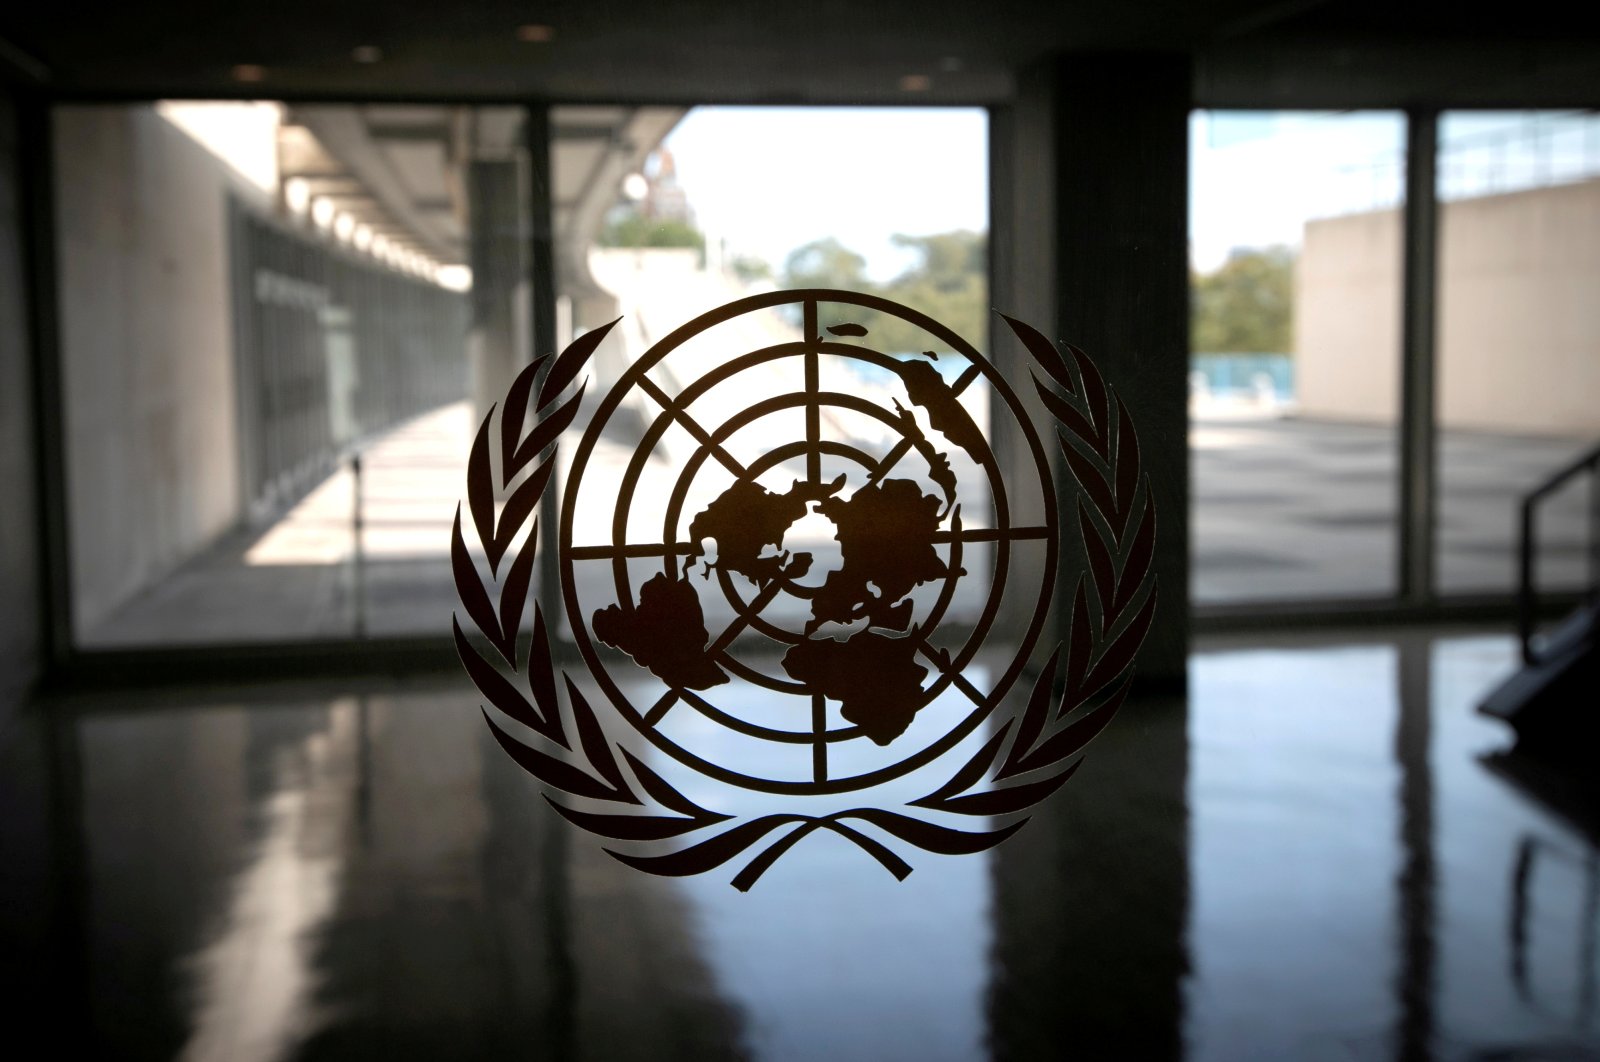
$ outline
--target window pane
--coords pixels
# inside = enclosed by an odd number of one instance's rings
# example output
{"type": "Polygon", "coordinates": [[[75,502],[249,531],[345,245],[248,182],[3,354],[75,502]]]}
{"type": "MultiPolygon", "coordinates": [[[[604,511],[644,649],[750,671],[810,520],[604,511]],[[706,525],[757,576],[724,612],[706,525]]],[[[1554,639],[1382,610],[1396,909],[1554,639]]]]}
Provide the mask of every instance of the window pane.
{"type": "MultiPolygon", "coordinates": [[[[1439,585],[1444,593],[1507,591],[1516,584],[1518,506],[1521,498],[1600,436],[1600,173],[1600,119],[1590,112],[1447,113],[1441,120],[1438,363],[1439,490],[1439,585]]],[[[1539,506],[1538,575],[1545,588],[1576,588],[1584,582],[1588,486],[1580,476],[1539,506]]]]}
{"type": "Polygon", "coordinates": [[[1387,595],[1395,589],[1396,473],[1404,118],[1392,113],[1196,112],[1191,125],[1191,245],[1192,285],[1191,444],[1193,487],[1193,595],[1197,603],[1387,595]]]}
{"type": "MultiPolygon", "coordinates": [[[[621,317],[596,354],[594,390],[603,394],[664,335],[721,304],[795,288],[838,288],[880,295],[933,316],[981,351],[987,350],[987,117],[979,110],[719,107],[679,108],[555,107],[551,135],[561,341],[621,317]],[[912,187],[903,180],[905,158],[945,158],[912,187]]],[[[725,460],[707,460],[696,431],[717,435],[732,460],[748,466],[807,436],[803,408],[776,409],[721,437],[755,403],[805,386],[795,358],[773,360],[715,383],[709,374],[736,356],[801,340],[801,304],[775,296],[775,305],[745,314],[680,347],[648,372],[660,396],[633,388],[607,423],[585,466],[584,479],[625,484],[627,546],[690,540],[690,525],[735,479],[725,460]],[[689,423],[662,413],[661,398],[690,394],[689,423]],[[635,448],[648,441],[651,456],[634,477],[627,474],[635,448]],[[681,480],[686,492],[674,508],[670,495],[681,480]]],[[[988,432],[990,390],[984,377],[962,378],[969,363],[946,340],[891,316],[846,304],[822,302],[813,328],[836,346],[859,343],[900,364],[916,363],[959,391],[960,405],[980,434],[988,432]],[[831,334],[840,325],[861,325],[865,336],[831,334]]],[[[902,430],[894,402],[922,416],[895,370],[833,353],[820,359],[820,389],[874,406],[887,416],[823,404],[821,432],[878,460],[893,452],[902,430]]],[[[970,533],[991,525],[983,468],[923,422],[932,446],[949,456],[963,529],[970,533]]],[[[947,621],[970,625],[982,615],[994,545],[973,541],[960,560],[966,571],[944,613],[947,621]]],[[[814,511],[785,534],[782,549],[812,554],[814,584],[840,561],[832,523],[814,511]]],[[[615,493],[577,497],[573,543],[610,549],[615,493]]],[[[734,575],[732,589],[712,580],[702,603],[709,625],[721,630],[758,588],[734,575]]],[[[602,557],[575,571],[584,615],[614,602],[610,565],[602,557]]],[[[825,483],[846,476],[845,497],[865,483],[870,467],[842,452],[823,455],[818,473],[825,483]]],[[[805,456],[789,455],[755,477],[755,483],[777,494],[810,475],[805,456]]],[[[761,614],[770,623],[802,622],[812,614],[811,598],[781,592],[761,614]]],[[[892,476],[920,478],[931,495],[941,493],[920,450],[897,456],[892,476]]],[[[637,559],[629,586],[662,570],[661,559],[637,559]]],[[[581,432],[574,429],[563,448],[563,460],[574,458],[581,432]]]]}
{"type": "Polygon", "coordinates": [[[74,615],[78,639],[85,646],[237,642],[420,633],[440,637],[455,599],[448,561],[450,524],[474,424],[468,379],[489,380],[527,339],[522,262],[526,168],[520,109],[286,105],[270,101],[58,107],[53,114],[74,615]]]}
{"type": "MultiPolygon", "coordinates": [[[[690,756],[791,785],[838,783],[902,761],[971,714],[973,702],[944,678],[957,668],[966,689],[993,690],[1003,667],[960,654],[992,585],[994,542],[974,539],[954,558],[954,536],[994,528],[985,473],[930,416],[904,381],[960,390],[958,402],[979,437],[987,436],[989,388],[951,340],[844,298],[817,300],[810,312],[785,289],[834,288],[878,294],[932,316],[980,351],[988,349],[986,116],[974,110],[556,107],[551,114],[560,341],[621,318],[596,352],[589,392],[597,397],[561,443],[574,559],[563,571],[569,637],[653,657],[650,667],[594,668],[595,696],[630,705],[653,735],[642,761],[735,809],[759,809],[763,798],[682,773],[690,756]],[[818,589],[840,572],[850,508],[877,482],[911,496],[935,538],[903,547],[945,571],[917,584],[859,586],[891,607],[850,624],[812,621],[840,611],[820,607],[818,589]],[[797,683],[828,652],[897,627],[916,662],[903,671],[930,699],[910,718],[867,734],[839,686],[797,683]],[[698,317],[734,300],[768,301],[693,332],[657,360],[659,342],[698,317]],[[674,647],[701,662],[686,693],[661,679],[674,647]],[[921,448],[897,449],[906,438],[949,455],[944,482],[921,448]],[[746,487],[747,517],[719,517],[746,487]],[[624,396],[613,409],[598,401],[610,392],[624,396]],[[898,622],[886,613],[910,603],[898,622]]],[[[850,938],[883,961],[864,965],[841,962],[835,925],[756,900],[733,911],[715,889],[689,881],[682,892],[703,933],[714,976],[759,1032],[756,1052],[779,1055],[815,1041],[819,1022],[839,1023],[839,1014],[742,972],[780,952],[795,970],[826,969],[842,999],[880,999],[884,985],[915,984],[937,1013],[911,1034],[896,1028],[878,1052],[916,1057],[980,1051],[985,1023],[988,867],[978,859],[905,908],[940,919],[940,984],[925,988],[916,961],[886,942],[910,925],[889,916],[850,938]]],[[[851,871],[819,863],[846,896],[851,871]]],[[[873,667],[895,669],[887,637],[873,667]]],[[[1019,587],[1013,560],[1007,601],[1039,586],[1019,587]]],[[[1033,539],[1012,546],[1015,555],[1040,548],[1033,539]]]]}

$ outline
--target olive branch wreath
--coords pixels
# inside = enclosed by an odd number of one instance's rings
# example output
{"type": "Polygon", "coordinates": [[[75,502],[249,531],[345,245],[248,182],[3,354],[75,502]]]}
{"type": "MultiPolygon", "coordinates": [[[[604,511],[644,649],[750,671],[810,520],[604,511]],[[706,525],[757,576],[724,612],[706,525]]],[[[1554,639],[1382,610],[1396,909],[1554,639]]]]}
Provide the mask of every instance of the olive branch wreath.
{"type": "Polygon", "coordinates": [[[695,804],[625,748],[609,740],[594,710],[568,673],[560,675],[567,695],[562,706],[546,621],[536,602],[527,657],[518,652],[540,530],[535,512],[552,478],[558,438],[574,421],[587,382],[570,387],[615,321],[578,337],[554,360],[543,354],[518,375],[500,404],[498,438],[492,429],[496,407],[487,412],[470,449],[466,508],[490,569],[487,585],[467,548],[459,504],[452,532],[452,568],[462,606],[501,663],[495,663],[468,639],[458,616],[451,617],[455,644],[472,682],[497,711],[537,736],[544,748],[515,737],[482,705],[484,719],[497,742],[516,763],[546,787],[545,798],[565,820],[604,838],[647,846],[684,838],[694,842],[662,853],[606,852],[629,866],[657,875],[682,876],[708,872],[752,849],[778,830],[788,830],[749,860],[730,882],[745,892],[786,852],[817,829],[847,837],[902,881],[913,868],[882,842],[846,823],[864,823],[923,851],[951,856],[987,850],[1008,838],[1030,820],[1024,813],[1060,788],[1081,766],[1083,749],[1109,723],[1129,693],[1136,654],[1149,630],[1157,599],[1154,572],[1155,507],[1130,413],[1082,350],[1067,344],[1070,362],[1038,330],[1001,314],[1032,358],[1035,391],[1058,428],[1059,451],[1078,486],[1077,525],[1089,569],[1076,583],[1066,640],[1054,648],[1021,713],[1005,722],[947,782],[898,811],[862,806],[821,816],[793,813],[769,814],[745,821],[695,804]],[[1011,818],[998,828],[957,829],[905,813],[912,808],[961,818],[1011,818]],[[557,794],[604,804],[605,812],[583,811],[555,798],[557,794]],[[536,415],[530,432],[523,434],[530,410],[536,415]]]}

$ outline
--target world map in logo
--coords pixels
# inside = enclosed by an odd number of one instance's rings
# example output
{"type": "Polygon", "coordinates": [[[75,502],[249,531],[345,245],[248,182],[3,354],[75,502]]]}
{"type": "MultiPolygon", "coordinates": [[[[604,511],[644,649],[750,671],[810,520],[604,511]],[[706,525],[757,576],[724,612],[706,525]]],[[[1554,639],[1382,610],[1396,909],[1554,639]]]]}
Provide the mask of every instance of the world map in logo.
{"type": "MultiPolygon", "coordinates": [[[[924,493],[917,480],[887,478],[845,495],[845,475],[821,485],[796,481],[788,491],[778,495],[749,480],[738,480],[689,522],[690,541],[714,543],[715,559],[703,559],[703,566],[745,576],[759,588],[807,575],[814,559],[810,552],[777,552],[791,526],[812,510],[834,523],[842,560],[811,597],[811,617],[805,624],[806,637],[783,655],[782,666],[791,677],[842,703],[841,714],[879,745],[886,745],[909,726],[928,670],[914,662],[915,641],[905,637],[912,620],[912,603],[906,595],[916,587],[952,574],[935,549],[933,537],[953,504],[954,478],[942,514],[940,498],[924,493]],[[853,624],[864,621],[866,628],[842,641],[816,634],[827,623],[853,624]]],[[[594,613],[592,627],[602,642],[625,651],[669,685],[700,690],[727,683],[728,676],[707,653],[709,639],[698,598],[686,577],[675,581],[662,573],[645,582],[633,611],[613,605],[594,613]]],[[[690,565],[705,556],[694,552],[690,565]]]]}
{"type": "Polygon", "coordinates": [[[1017,418],[1009,388],[964,338],[904,307],[863,305],[859,296],[833,295],[705,316],[655,344],[611,385],[578,443],[563,505],[563,589],[578,648],[615,707],[658,747],[700,771],[774,790],[841,791],[915,769],[953,732],[967,732],[989,713],[1017,670],[1005,668],[988,690],[966,672],[1004,604],[1024,618],[1023,656],[1047,611],[1048,588],[1016,578],[1014,562],[1025,552],[1036,572],[1056,564],[1045,520],[1019,526],[1011,510],[1024,495],[1035,513],[1054,509],[1049,473],[1040,459],[1025,478],[1003,476],[982,424],[996,391],[1004,414],[1017,418]],[[732,761],[731,747],[683,718],[686,711],[742,736],[770,742],[762,762],[786,761],[765,774],[732,761]],[[877,350],[873,327],[890,312],[918,325],[923,343],[906,352],[877,350]],[[625,674],[602,650],[620,650],[659,682],[659,693],[625,674]],[[799,324],[798,338],[763,335],[751,317],[799,324]],[[773,694],[800,702],[788,709],[773,694]]]}
{"type": "Polygon", "coordinates": [[[575,825],[615,842],[610,855],[651,874],[698,874],[736,858],[749,859],[731,884],[746,890],[799,841],[819,829],[843,837],[900,878],[912,870],[890,843],[948,855],[981,851],[1014,834],[1030,809],[1077,771],[1083,748],[1119,709],[1155,608],[1154,507],[1129,413],[1084,353],[1005,317],[1044,414],[1057,427],[1059,460],[1079,486],[1076,528],[1088,567],[1073,580],[1057,647],[1041,644],[1063,579],[1057,471],[1012,381],[962,335],[912,308],[858,292],[812,289],[750,296],[701,315],[605,370],[602,394],[586,402],[584,373],[617,321],[592,330],[526,368],[480,427],[469,462],[467,504],[453,531],[451,564],[476,641],[455,619],[456,649],[485,700],[484,719],[501,749],[545,786],[553,808],[575,825]],[[921,334],[915,349],[879,350],[873,331],[889,317],[921,334]]]}

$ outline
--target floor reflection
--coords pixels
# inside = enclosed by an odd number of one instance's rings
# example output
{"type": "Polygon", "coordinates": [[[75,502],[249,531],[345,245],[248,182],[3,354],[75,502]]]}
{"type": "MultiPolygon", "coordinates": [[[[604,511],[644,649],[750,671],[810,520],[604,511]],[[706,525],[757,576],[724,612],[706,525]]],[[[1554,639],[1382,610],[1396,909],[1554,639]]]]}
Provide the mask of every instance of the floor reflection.
{"type": "Polygon", "coordinates": [[[1549,773],[1499,758],[1508,735],[1471,712],[1477,698],[1515,663],[1512,641],[1498,636],[1408,636],[1351,645],[1311,637],[1210,645],[1194,656],[1189,700],[1131,702],[1066,789],[991,857],[914,860],[918,870],[901,885],[844,840],[818,833],[777,863],[747,896],[727,886],[728,873],[668,882],[627,870],[555,817],[478,721],[475,696],[463,678],[296,693],[268,687],[130,703],[124,696],[33,706],[0,734],[0,915],[6,930],[3,990],[20,1003],[14,1037],[38,1020],[64,1053],[131,1058],[865,1058],[1600,1058],[1596,1007],[1600,888],[1594,791],[1554,805],[1549,773]]]}

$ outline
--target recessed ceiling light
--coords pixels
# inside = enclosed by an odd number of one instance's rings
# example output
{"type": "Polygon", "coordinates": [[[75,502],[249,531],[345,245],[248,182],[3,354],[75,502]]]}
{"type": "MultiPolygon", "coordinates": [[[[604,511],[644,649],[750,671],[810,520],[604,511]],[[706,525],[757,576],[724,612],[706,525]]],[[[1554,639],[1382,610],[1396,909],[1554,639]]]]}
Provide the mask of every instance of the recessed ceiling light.
{"type": "Polygon", "coordinates": [[[551,41],[554,36],[554,28],[548,25],[538,24],[527,24],[517,27],[516,36],[518,40],[530,43],[541,43],[551,41]]]}
{"type": "Polygon", "coordinates": [[[232,76],[234,80],[241,82],[259,82],[265,79],[266,72],[263,66],[255,64],[237,64],[232,69],[232,76]]]}
{"type": "Polygon", "coordinates": [[[298,216],[306,213],[310,206],[312,197],[311,185],[304,178],[296,177],[291,177],[284,182],[283,189],[285,204],[292,213],[298,216]]]}
{"type": "Polygon", "coordinates": [[[358,63],[369,64],[379,62],[383,56],[382,50],[374,45],[363,45],[352,49],[352,59],[358,63]]]}
{"type": "Polygon", "coordinates": [[[921,92],[929,90],[931,86],[931,78],[923,74],[909,74],[900,78],[899,86],[902,91],[911,92],[921,92]]]}

